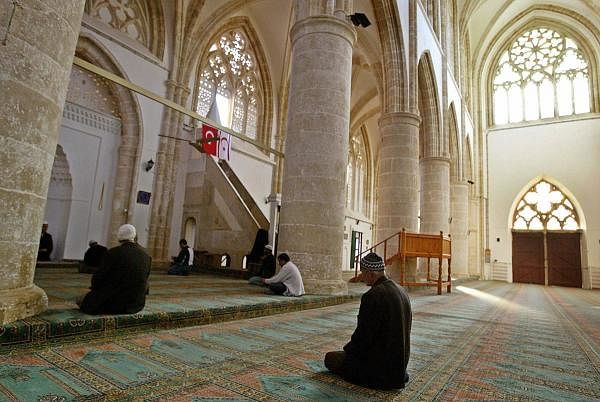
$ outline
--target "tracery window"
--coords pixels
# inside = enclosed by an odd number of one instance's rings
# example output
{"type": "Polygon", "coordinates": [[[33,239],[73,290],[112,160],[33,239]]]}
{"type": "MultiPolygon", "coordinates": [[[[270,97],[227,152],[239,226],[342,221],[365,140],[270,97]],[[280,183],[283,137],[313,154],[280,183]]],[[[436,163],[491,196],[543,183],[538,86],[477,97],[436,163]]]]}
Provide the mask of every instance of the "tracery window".
{"type": "Polygon", "coordinates": [[[149,13],[145,2],[137,0],[88,0],[85,7],[88,14],[101,20],[116,29],[125,33],[130,37],[142,43],[147,47],[150,47],[148,28],[149,30],[148,17],[149,13]]]}
{"type": "Polygon", "coordinates": [[[367,159],[366,154],[366,149],[362,134],[351,137],[346,178],[346,205],[348,209],[355,211],[367,216],[369,212],[369,195],[367,159]]]}
{"type": "Polygon", "coordinates": [[[590,96],[588,64],[582,52],[573,40],[550,28],[537,28],[525,32],[503,52],[500,58],[493,83],[494,124],[502,124],[590,112],[590,96]]]}
{"type": "Polygon", "coordinates": [[[572,203],[567,196],[554,185],[547,182],[542,180],[530,188],[520,201],[514,214],[513,219],[513,229],[528,230],[575,230],[579,229],[579,219],[576,211],[572,203]]]}
{"type": "Polygon", "coordinates": [[[200,115],[206,117],[211,109],[215,109],[221,124],[254,139],[257,137],[257,129],[258,115],[261,104],[259,87],[260,81],[255,62],[255,57],[246,37],[241,31],[232,30],[223,34],[211,45],[204,65],[201,70],[198,87],[198,94],[196,110],[200,115]]]}

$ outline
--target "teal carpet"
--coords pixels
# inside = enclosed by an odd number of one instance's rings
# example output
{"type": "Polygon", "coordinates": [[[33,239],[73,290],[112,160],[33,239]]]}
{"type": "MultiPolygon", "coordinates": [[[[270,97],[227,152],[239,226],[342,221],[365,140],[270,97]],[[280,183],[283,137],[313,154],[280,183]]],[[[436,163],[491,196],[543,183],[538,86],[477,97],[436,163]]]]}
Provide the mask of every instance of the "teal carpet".
{"type": "Polygon", "coordinates": [[[185,276],[170,276],[163,273],[153,272],[150,277],[150,292],[144,309],[138,314],[94,316],[81,313],[74,302],[76,297],[87,292],[90,285],[91,275],[78,273],[72,269],[40,269],[36,271],[35,283],[46,291],[49,299],[49,309],[41,314],[0,327],[0,349],[19,349],[26,346],[33,347],[50,343],[60,343],[110,337],[156,329],[166,329],[248,318],[333,305],[356,299],[358,294],[347,296],[321,296],[309,295],[299,298],[294,298],[264,294],[264,288],[249,285],[246,280],[203,274],[185,276]]]}
{"type": "Polygon", "coordinates": [[[600,308],[600,291],[485,282],[469,282],[456,287],[455,293],[435,296],[421,294],[412,296],[414,314],[409,372],[411,377],[406,389],[388,392],[374,391],[349,384],[325,371],[322,362],[324,352],[331,350],[339,350],[349,338],[355,326],[358,303],[353,302],[331,307],[203,326],[149,332],[81,343],[70,343],[31,350],[0,354],[0,401],[45,401],[98,400],[123,401],[239,401],[262,400],[318,401],[443,400],[524,400],[591,401],[600,399],[600,308]]]}

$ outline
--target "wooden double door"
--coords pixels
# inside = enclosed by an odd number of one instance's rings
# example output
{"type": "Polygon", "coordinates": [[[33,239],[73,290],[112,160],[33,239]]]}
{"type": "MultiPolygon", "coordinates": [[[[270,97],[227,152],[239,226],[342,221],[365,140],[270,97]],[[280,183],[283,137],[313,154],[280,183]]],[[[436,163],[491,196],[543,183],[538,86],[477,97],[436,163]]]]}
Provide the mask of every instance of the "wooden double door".
{"type": "Polygon", "coordinates": [[[582,287],[581,258],[580,244],[581,238],[581,232],[563,232],[529,231],[525,232],[513,231],[512,236],[512,258],[513,282],[574,287],[582,287]]]}

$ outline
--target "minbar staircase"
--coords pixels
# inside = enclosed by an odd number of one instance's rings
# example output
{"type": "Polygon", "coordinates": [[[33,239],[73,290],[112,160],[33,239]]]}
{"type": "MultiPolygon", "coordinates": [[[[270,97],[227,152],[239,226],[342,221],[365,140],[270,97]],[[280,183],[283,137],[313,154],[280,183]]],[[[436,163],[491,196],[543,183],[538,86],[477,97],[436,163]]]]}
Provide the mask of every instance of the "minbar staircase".
{"type": "Polygon", "coordinates": [[[360,259],[368,253],[375,252],[383,258],[386,266],[391,265],[394,261],[399,260],[400,264],[400,285],[405,286],[433,286],[437,287],[438,294],[442,294],[442,286],[446,286],[449,294],[451,291],[451,240],[450,236],[444,236],[443,231],[438,235],[415,233],[407,232],[404,228],[402,231],[395,233],[387,238],[369,248],[368,250],[362,251],[356,256],[355,265],[355,277],[349,281],[356,282],[360,281],[358,270],[360,259]],[[406,259],[417,257],[427,258],[427,278],[423,281],[408,281],[406,278],[406,259]],[[438,270],[437,277],[433,277],[430,268],[430,262],[431,258],[438,259],[438,270]],[[445,258],[448,262],[447,280],[442,279],[442,265],[445,258]]]}

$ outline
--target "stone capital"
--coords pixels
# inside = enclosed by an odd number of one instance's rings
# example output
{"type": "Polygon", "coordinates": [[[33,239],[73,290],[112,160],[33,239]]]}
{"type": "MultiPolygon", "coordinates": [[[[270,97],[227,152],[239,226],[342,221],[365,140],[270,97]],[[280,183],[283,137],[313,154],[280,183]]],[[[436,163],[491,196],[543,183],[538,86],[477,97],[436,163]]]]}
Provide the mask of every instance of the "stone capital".
{"type": "Polygon", "coordinates": [[[421,118],[418,114],[407,112],[388,112],[381,116],[378,123],[380,128],[385,127],[397,125],[411,125],[420,128],[421,118]]]}
{"type": "Polygon", "coordinates": [[[293,47],[296,41],[307,35],[314,34],[321,34],[336,35],[348,42],[351,47],[353,47],[356,40],[356,31],[348,22],[332,16],[320,15],[306,18],[295,23],[291,30],[290,35],[293,47]]]}

